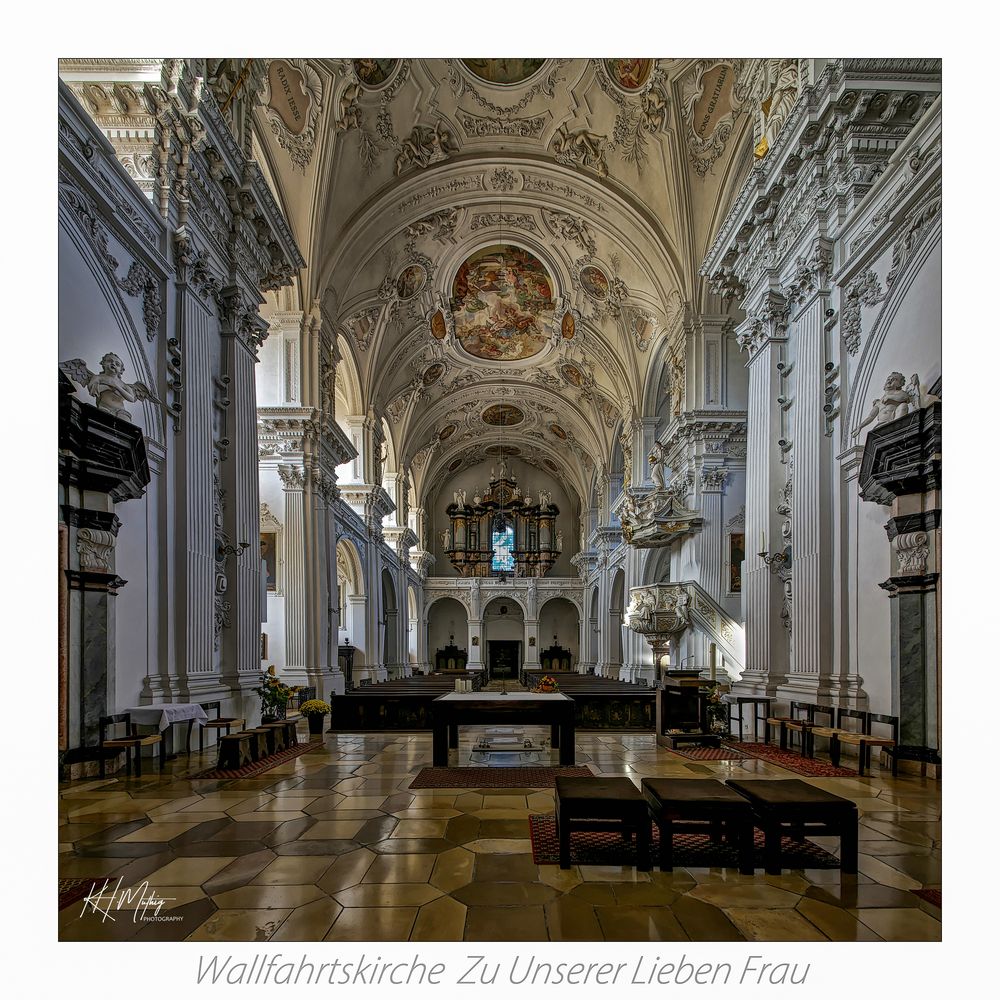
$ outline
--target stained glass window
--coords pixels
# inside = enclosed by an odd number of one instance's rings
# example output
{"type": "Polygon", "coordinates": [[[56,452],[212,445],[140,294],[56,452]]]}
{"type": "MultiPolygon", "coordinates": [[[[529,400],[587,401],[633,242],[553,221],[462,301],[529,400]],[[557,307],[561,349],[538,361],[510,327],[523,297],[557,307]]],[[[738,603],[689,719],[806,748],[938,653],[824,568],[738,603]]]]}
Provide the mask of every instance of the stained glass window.
{"type": "Polygon", "coordinates": [[[492,540],[493,556],[491,566],[493,571],[514,571],[514,532],[513,527],[509,522],[501,525],[495,525],[492,534],[492,540]]]}

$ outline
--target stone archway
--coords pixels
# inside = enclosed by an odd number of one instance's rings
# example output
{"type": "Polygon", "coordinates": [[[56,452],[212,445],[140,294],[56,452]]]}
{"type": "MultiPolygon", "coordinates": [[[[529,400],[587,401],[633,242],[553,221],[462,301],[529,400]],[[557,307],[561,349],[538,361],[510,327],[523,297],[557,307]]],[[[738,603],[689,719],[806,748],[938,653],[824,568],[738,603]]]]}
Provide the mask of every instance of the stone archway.
{"type": "Polygon", "coordinates": [[[555,597],[545,602],[539,612],[538,641],[540,647],[539,656],[543,669],[551,669],[545,665],[544,652],[554,646],[569,651],[571,665],[575,667],[579,662],[581,654],[580,643],[580,615],[578,607],[573,601],[560,597],[555,597]]]}
{"type": "Polygon", "coordinates": [[[613,677],[620,677],[623,661],[623,618],[625,602],[625,574],[623,569],[619,568],[615,573],[612,581],[609,606],[609,622],[607,675],[613,677]]]}
{"type": "Polygon", "coordinates": [[[484,607],[482,620],[483,648],[482,654],[488,680],[517,679],[526,654],[524,613],[521,605],[510,597],[500,596],[494,598],[484,607]]]}

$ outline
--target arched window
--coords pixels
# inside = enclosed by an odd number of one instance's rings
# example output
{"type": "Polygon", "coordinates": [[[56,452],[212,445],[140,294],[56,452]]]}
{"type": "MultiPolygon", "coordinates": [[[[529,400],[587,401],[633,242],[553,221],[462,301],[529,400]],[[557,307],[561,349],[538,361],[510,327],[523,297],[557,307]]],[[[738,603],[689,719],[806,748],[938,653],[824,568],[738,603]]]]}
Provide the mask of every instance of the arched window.
{"type": "Polygon", "coordinates": [[[514,568],[514,530],[510,520],[498,518],[493,522],[492,539],[492,547],[493,555],[491,565],[491,569],[496,572],[512,572],[514,568]]]}

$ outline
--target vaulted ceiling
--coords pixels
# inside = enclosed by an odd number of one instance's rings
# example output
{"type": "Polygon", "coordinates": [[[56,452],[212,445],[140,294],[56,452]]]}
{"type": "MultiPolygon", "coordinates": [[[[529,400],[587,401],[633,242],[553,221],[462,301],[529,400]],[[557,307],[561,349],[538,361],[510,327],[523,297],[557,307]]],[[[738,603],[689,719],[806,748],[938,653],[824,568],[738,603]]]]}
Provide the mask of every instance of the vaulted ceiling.
{"type": "Polygon", "coordinates": [[[419,498],[458,469],[496,454],[499,444],[559,476],[583,498],[597,469],[609,461],[620,428],[651,410],[651,398],[661,390],[662,345],[708,297],[697,268],[752,155],[754,62],[745,60],[601,59],[350,59],[269,61],[255,153],[264,163],[309,265],[301,292],[303,306],[319,301],[336,325],[342,362],[338,374],[338,412],[385,416],[396,466],[410,468],[419,498]]]}

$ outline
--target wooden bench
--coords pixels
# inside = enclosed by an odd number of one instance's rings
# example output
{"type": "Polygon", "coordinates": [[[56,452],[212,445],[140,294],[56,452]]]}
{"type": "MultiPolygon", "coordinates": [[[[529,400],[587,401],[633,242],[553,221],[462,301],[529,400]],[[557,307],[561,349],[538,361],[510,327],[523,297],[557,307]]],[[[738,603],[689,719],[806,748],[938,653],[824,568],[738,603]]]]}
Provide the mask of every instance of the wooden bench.
{"type": "Polygon", "coordinates": [[[276,753],[286,750],[286,732],[287,726],[281,722],[264,723],[260,728],[267,729],[269,734],[268,741],[269,753],[276,753]]]}
{"type": "Polygon", "coordinates": [[[251,753],[254,761],[258,761],[268,756],[270,752],[268,738],[270,734],[270,730],[262,727],[254,727],[243,731],[243,734],[251,736],[251,753]]]}
{"type": "Polygon", "coordinates": [[[570,869],[570,839],[572,830],[593,830],[620,831],[625,840],[631,839],[632,833],[636,834],[637,870],[648,871],[650,867],[649,854],[650,823],[646,799],[629,778],[616,776],[587,778],[557,776],[555,780],[555,810],[557,834],[559,841],[560,869],[570,869]]]}
{"type": "Polygon", "coordinates": [[[114,756],[124,749],[126,756],[126,775],[131,777],[133,756],[136,777],[141,777],[141,751],[144,746],[158,745],[161,774],[165,764],[165,744],[162,734],[158,733],[145,735],[138,734],[137,724],[132,723],[130,713],[120,713],[115,715],[99,717],[99,738],[100,742],[99,773],[101,779],[105,777],[105,757],[114,756]],[[120,725],[124,727],[124,735],[108,737],[108,730],[120,725]]]}
{"type": "Polygon", "coordinates": [[[252,743],[255,738],[249,731],[223,735],[218,741],[219,754],[217,767],[221,770],[237,770],[246,765],[253,763],[252,743]]]}
{"type": "Polygon", "coordinates": [[[831,761],[835,764],[839,764],[839,748],[843,745],[858,745],[858,775],[864,775],[865,771],[870,769],[872,747],[881,747],[891,756],[893,777],[898,774],[898,766],[896,748],[898,744],[899,724],[898,717],[871,713],[866,713],[864,730],[859,733],[841,731],[831,739],[831,761]],[[873,723],[888,727],[892,731],[892,736],[880,736],[872,734],[871,730],[873,723]],[[833,758],[836,747],[836,759],[833,758]]]}
{"type": "Polygon", "coordinates": [[[651,817],[658,827],[660,835],[659,863],[661,871],[673,871],[673,851],[672,836],[675,831],[707,833],[713,842],[720,842],[724,832],[730,844],[735,844],[739,856],[738,867],[742,874],[754,875],[753,851],[754,847],[753,809],[745,796],[715,779],[688,779],[643,777],[642,790],[651,817]]]}
{"type": "Polygon", "coordinates": [[[199,736],[199,754],[204,752],[204,733],[206,729],[218,731],[224,729],[227,736],[234,729],[238,730],[245,726],[246,720],[242,718],[221,716],[221,702],[216,701],[202,704],[201,706],[207,715],[212,710],[216,713],[215,718],[211,718],[207,721],[200,723],[199,736]]]}
{"type": "Polygon", "coordinates": [[[756,823],[763,830],[765,839],[764,855],[766,874],[781,875],[781,839],[785,833],[797,840],[804,840],[807,833],[838,836],[841,844],[840,868],[844,874],[858,874],[858,809],[853,801],[833,794],[799,779],[760,779],[754,780],[728,779],[727,784],[749,800],[754,812],[756,823]]]}
{"type": "Polygon", "coordinates": [[[764,744],[770,743],[770,728],[779,728],[779,748],[783,750],[788,749],[788,735],[790,731],[797,731],[803,734],[801,738],[804,745],[806,725],[811,729],[811,710],[816,707],[809,703],[803,703],[791,701],[789,707],[789,715],[768,717],[765,721],[764,730],[764,744]],[[805,718],[800,715],[801,711],[806,713],[805,718]]]}
{"type": "MultiPolygon", "coordinates": [[[[831,762],[834,766],[839,766],[840,760],[841,739],[846,737],[848,743],[867,733],[868,725],[868,713],[860,710],[847,708],[837,708],[836,713],[836,725],[824,726],[816,725],[812,727],[808,735],[808,756],[813,756],[815,751],[814,742],[816,737],[828,739],[831,762]],[[856,729],[846,729],[845,722],[850,719],[856,720],[856,729]]],[[[820,709],[823,714],[831,714],[831,709],[820,709]]]]}

